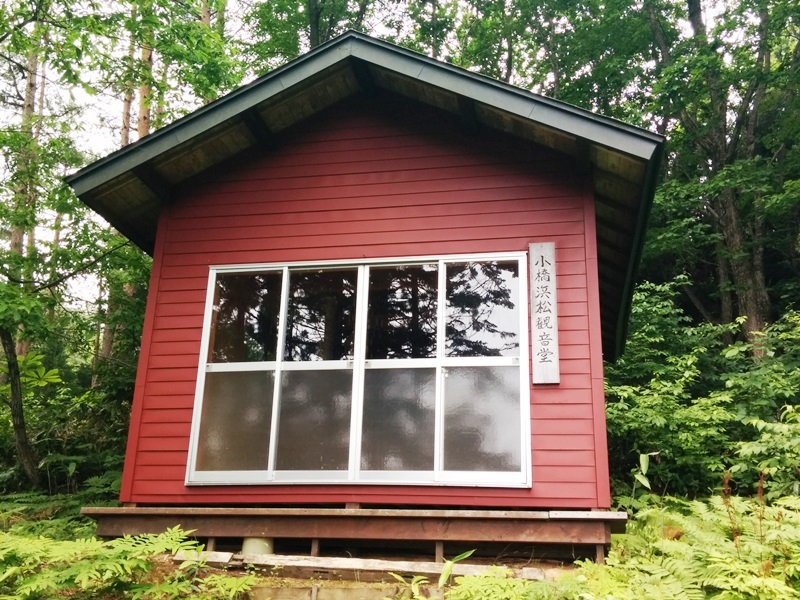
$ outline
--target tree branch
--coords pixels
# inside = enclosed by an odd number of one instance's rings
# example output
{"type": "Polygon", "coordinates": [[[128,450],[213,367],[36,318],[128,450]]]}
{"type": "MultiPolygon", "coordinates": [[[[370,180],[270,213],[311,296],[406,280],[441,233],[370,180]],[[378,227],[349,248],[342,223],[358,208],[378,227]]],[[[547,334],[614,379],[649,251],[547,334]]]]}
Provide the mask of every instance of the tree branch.
{"type": "MultiPolygon", "coordinates": [[[[54,279],[48,282],[37,285],[31,291],[38,292],[52,288],[77,275],[83,272],[92,266],[96,264],[114,252],[132,243],[130,241],[126,241],[105,251],[101,255],[82,265],[78,268],[54,279]]],[[[31,285],[39,283],[35,280],[26,280],[15,278],[3,269],[2,274],[11,282],[22,285],[31,285]]]]}

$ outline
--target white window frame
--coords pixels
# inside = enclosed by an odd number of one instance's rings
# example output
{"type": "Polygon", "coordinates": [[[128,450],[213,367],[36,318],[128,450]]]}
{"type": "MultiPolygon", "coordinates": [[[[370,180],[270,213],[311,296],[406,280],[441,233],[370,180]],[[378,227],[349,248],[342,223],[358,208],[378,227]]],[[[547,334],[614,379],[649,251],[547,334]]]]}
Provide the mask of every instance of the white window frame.
{"type": "Polygon", "coordinates": [[[493,487],[531,487],[531,446],[528,272],[526,252],[514,252],[375,259],[229,265],[210,266],[209,273],[185,482],[187,486],[221,485],[319,484],[398,485],[493,487]],[[437,358],[367,360],[365,356],[369,271],[372,266],[403,266],[437,264],[438,282],[437,324],[445,323],[446,263],[518,260],[519,286],[519,355],[512,357],[445,357],[445,327],[437,326],[437,358]],[[444,408],[443,378],[447,368],[465,366],[519,366],[520,399],[520,470],[512,472],[466,471],[444,471],[443,464],[444,408]],[[434,471],[373,471],[360,469],[363,404],[363,384],[365,370],[411,367],[436,369],[434,463],[434,471]],[[280,376],[285,370],[353,369],[353,382],[348,470],[283,471],[275,469],[280,408],[280,376]],[[195,469],[206,372],[248,372],[271,371],[275,377],[270,433],[269,459],[266,470],[202,471],[195,469]],[[354,358],[349,360],[295,362],[283,360],[288,296],[289,271],[293,269],[331,269],[344,267],[356,269],[358,274],[355,319],[354,358]],[[223,274],[281,272],[282,278],[276,361],[226,363],[208,362],[217,275],[223,274]]]}

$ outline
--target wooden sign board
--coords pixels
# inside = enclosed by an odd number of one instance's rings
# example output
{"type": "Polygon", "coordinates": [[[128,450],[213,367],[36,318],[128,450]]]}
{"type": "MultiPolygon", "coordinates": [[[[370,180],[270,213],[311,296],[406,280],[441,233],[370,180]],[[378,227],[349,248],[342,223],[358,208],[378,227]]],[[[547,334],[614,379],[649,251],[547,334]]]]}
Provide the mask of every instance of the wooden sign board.
{"type": "Polygon", "coordinates": [[[556,280],[555,244],[551,242],[529,244],[531,311],[532,350],[532,384],[556,384],[560,382],[556,280]]]}

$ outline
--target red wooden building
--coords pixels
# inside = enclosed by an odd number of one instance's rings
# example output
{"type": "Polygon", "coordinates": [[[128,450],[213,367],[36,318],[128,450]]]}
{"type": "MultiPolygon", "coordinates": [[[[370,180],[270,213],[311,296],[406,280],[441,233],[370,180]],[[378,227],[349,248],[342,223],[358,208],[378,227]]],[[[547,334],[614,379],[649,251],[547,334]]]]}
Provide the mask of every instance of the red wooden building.
{"type": "Polygon", "coordinates": [[[635,273],[662,146],[659,136],[351,32],[80,171],[68,179],[79,197],[154,258],[121,495],[128,507],[95,513],[105,534],[156,528],[178,521],[207,536],[342,537],[342,526],[357,537],[607,542],[614,514],[596,510],[610,508],[602,359],[614,359],[622,347],[635,273]]]}

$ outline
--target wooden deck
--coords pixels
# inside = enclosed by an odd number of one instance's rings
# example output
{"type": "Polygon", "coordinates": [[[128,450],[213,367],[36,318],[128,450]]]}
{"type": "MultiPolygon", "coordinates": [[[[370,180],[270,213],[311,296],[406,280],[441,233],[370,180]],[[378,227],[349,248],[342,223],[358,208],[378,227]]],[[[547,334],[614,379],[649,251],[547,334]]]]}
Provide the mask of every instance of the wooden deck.
{"type": "Polygon", "coordinates": [[[98,521],[98,536],[114,537],[144,533],[159,533],[175,525],[194,532],[194,536],[212,541],[218,538],[291,538],[312,540],[312,555],[320,540],[345,540],[428,541],[435,542],[437,559],[441,559],[443,542],[488,543],[496,542],[574,546],[594,546],[599,560],[604,559],[605,547],[610,544],[612,533],[624,532],[627,514],[623,512],[558,510],[546,511],[466,510],[381,509],[369,508],[303,508],[163,507],[149,506],[108,508],[88,507],[82,509],[82,513],[98,521]]]}

